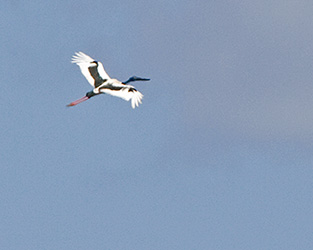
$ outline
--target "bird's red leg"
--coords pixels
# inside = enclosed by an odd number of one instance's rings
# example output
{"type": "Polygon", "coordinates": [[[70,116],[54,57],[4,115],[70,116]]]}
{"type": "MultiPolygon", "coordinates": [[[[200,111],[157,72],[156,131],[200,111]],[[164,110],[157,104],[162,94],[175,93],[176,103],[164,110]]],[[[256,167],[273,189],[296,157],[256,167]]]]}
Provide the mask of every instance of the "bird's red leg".
{"type": "Polygon", "coordinates": [[[67,105],[68,107],[77,105],[78,104],[89,99],[89,97],[85,96],[81,98],[75,101],[74,101],[67,105]]]}

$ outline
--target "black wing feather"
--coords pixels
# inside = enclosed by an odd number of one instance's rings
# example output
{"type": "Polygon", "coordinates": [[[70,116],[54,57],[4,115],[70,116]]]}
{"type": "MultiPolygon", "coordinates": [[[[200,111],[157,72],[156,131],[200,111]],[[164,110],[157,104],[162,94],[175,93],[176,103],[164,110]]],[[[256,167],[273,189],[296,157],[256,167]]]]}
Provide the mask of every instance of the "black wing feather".
{"type": "Polygon", "coordinates": [[[100,85],[106,81],[106,79],[104,79],[99,75],[98,68],[98,64],[95,60],[94,63],[97,65],[93,66],[90,66],[88,69],[90,73],[94,80],[94,84],[95,88],[99,87],[100,85]]]}

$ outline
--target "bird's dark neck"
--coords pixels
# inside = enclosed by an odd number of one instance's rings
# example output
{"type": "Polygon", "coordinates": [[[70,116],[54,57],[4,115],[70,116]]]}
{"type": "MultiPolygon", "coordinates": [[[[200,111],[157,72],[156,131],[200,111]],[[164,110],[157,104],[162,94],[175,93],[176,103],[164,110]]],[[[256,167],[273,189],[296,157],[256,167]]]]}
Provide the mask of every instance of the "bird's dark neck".
{"type": "Polygon", "coordinates": [[[126,84],[133,81],[149,81],[150,79],[138,77],[137,76],[133,76],[131,77],[126,81],[125,81],[121,83],[126,84]]]}

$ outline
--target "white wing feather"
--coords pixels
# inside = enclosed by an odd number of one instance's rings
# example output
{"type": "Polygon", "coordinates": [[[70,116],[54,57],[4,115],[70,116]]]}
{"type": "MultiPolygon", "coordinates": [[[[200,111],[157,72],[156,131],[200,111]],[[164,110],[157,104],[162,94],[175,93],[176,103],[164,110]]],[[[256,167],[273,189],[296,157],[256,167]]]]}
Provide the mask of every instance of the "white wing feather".
{"type": "MultiPolygon", "coordinates": [[[[76,64],[79,66],[82,73],[90,84],[94,87],[95,87],[94,84],[95,83],[94,79],[91,75],[88,68],[93,65],[93,63],[95,60],[84,53],[82,52],[76,52],[74,56],[73,55],[72,60],[71,62],[76,64]]],[[[103,66],[101,62],[98,62],[98,66],[97,69],[99,74],[101,78],[106,79],[111,79],[105,71],[103,66]]]]}
{"type": "Polygon", "coordinates": [[[134,108],[139,106],[139,102],[141,104],[142,102],[143,94],[142,94],[138,91],[132,92],[133,94],[133,95],[131,99],[131,103],[133,110],[134,108]]]}
{"type": "Polygon", "coordinates": [[[129,92],[128,90],[130,90],[127,88],[125,88],[118,91],[109,89],[101,89],[100,91],[103,93],[118,97],[123,99],[127,101],[130,101],[131,99],[131,105],[133,109],[136,107],[138,107],[142,102],[143,94],[136,90],[134,91],[129,92]]]}

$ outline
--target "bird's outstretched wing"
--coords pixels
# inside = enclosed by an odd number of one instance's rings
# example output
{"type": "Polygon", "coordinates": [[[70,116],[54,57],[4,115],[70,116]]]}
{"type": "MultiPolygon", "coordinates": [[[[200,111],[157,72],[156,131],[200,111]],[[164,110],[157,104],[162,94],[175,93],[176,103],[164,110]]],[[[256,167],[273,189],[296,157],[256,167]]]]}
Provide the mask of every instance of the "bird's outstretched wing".
{"type": "Polygon", "coordinates": [[[75,63],[79,66],[82,73],[88,81],[94,88],[99,87],[102,83],[106,81],[110,78],[106,72],[105,71],[103,66],[101,62],[97,62],[92,58],[82,52],[77,52],[73,55],[71,63],[75,63]]]}
{"type": "Polygon", "coordinates": [[[103,93],[118,97],[123,99],[127,101],[130,101],[131,99],[131,105],[133,109],[136,107],[138,107],[142,102],[143,94],[136,90],[133,86],[129,85],[123,86],[124,85],[119,85],[111,84],[99,88],[99,91],[103,93]]]}

